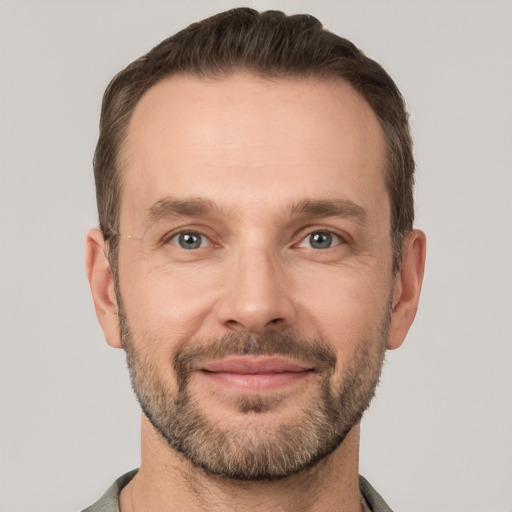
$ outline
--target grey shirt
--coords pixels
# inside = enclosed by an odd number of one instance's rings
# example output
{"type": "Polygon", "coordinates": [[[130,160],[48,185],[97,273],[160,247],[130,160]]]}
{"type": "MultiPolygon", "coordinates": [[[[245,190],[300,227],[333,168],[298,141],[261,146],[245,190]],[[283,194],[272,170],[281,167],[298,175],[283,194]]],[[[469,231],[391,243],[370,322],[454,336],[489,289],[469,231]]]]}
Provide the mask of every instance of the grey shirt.
{"type": "MultiPolygon", "coordinates": [[[[123,487],[134,477],[138,470],[133,470],[117,479],[114,483],[96,503],[81,512],[120,512],[119,507],[119,494],[123,487]]],[[[359,479],[360,490],[365,500],[372,512],[393,512],[379,494],[373,488],[369,482],[364,477],[360,476],[359,479]]]]}

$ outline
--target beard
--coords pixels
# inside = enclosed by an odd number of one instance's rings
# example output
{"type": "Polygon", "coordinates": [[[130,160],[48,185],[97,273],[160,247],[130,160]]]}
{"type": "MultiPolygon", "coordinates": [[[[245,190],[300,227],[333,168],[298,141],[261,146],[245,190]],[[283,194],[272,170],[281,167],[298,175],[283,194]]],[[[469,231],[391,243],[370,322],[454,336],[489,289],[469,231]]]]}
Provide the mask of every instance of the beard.
{"type": "Polygon", "coordinates": [[[375,335],[359,341],[351,361],[346,361],[341,371],[335,353],[324,340],[301,337],[289,331],[272,330],[258,336],[235,332],[210,340],[188,340],[174,356],[172,362],[177,385],[173,391],[161,376],[156,359],[151,353],[152,342],[158,339],[146,333],[145,339],[135,340],[127,321],[121,301],[118,301],[120,328],[133,388],[143,412],[164,441],[194,465],[212,475],[243,481],[279,479],[299,472],[313,466],[338,448],[352,428],[359,423],[373,396],[380,377],[383,364],[390,318],[390,307],[386,312],[375,335]],[[235,425],[209,418],[191,394],[189,382],[192,373],[199,363],[223,358],[232,355],[248,355],[285,356],[315,368],[318,388],[293,419],[271,427],[262,418],[263,413],[276,411],[287,397],[278,394],[241,396],[236,399],[237,412],[245,417],[242,425],[235,425]],[[340,384],[332,381],[337,372],[342,374],[340,384]]]}

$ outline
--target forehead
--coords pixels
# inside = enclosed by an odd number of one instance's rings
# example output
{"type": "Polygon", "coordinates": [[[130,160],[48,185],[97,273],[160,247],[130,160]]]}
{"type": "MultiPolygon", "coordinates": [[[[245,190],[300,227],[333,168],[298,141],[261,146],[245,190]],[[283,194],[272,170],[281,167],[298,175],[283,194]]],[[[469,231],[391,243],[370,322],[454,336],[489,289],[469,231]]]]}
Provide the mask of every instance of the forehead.
{"type": "Polygon", "coordinates": [[[191,76],[176,76],[162,81],[147,91],[134,110],[123,149],[123,187],[120,223],[129,223],[132,230],[140,219],[135,218],[164,197],[171,196],[185,199],[198,197],[236,207],[266,204],[270,210],[279,203],[308,199],[348,199],[367,208],[390,214],[384,182],[385,153],[383,133],[375,114],[363,98],[348,84],[340,80],[317,80],[268,79],[240,72],[227,78],[199,78],[191,76]]]}

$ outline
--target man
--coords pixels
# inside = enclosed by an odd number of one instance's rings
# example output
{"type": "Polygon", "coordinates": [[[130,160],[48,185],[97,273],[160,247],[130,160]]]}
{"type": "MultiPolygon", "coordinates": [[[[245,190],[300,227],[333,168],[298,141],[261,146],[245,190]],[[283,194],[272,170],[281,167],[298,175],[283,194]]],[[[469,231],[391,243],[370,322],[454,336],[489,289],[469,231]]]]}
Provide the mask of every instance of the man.
{"type": "Polygon", "coordinates": [[[346,40],[324,30],[316,18],[236,8],[193,25],[163,42],[117,75],[105,91],[98,144],[94,160],[100,230],[90,230],[87,240],[87,269],[96,311],[108,343],[126,351],[133,387],[143,411],[141,468],[120,478],[89,511],[223,511],[238,510],[328,511],[391,510],[369,483],[358,475],[359,422],[374,395],[386,349],[399,348],[416,314],[423,273],[426,236],[413,228],[413,161],[407,116],[401,94],[385,71],[346,40]]]}

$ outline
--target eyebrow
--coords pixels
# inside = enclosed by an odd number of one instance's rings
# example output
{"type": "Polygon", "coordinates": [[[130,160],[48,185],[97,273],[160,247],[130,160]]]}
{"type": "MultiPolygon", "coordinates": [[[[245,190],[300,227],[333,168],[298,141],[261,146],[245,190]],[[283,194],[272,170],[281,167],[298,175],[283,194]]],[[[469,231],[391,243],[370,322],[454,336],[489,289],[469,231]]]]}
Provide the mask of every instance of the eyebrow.
{"type": "MultiPolygon", "coordinates": [[[[144,221],[144,226],[148,227],[160,220],[185,216],[192,217],[211,215],[222,216],[223,210],[218,204],[210,200],[201,198],[181,199],[166,197],[156,202],[147,210],[144,221]]],[[[349,199],[327,199],[323,200],[303,199],[285,207],[283,212],[295,217],[338,217],[352,219],[363,225],[367,217],[367,211],[349,199]]]]}
{"type": "Polygon", "coordinates": [[[293,216],[316,217],[339,217],[352,219],[360,224],[364,224],[367,218],[367,211],[352,201],[347,199],[309,200],[311,199],[305,199],[292,204],[290,211],[293,216]]]}
{"type": "Polygon", "coordinates": [[[189,217],[208,215],[215,213],[220,213],[220,209],[218,205],[212,201],[200,198],[186,199],[178,199],[170,197],[165,197],[153,204],[147,211],[145,216],[144,225],[147,227],[163,219],[185,216],[191,216],[189,217]]]}

